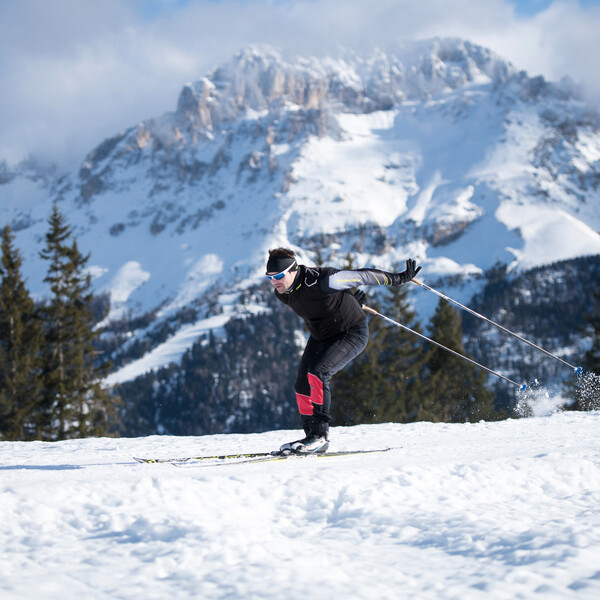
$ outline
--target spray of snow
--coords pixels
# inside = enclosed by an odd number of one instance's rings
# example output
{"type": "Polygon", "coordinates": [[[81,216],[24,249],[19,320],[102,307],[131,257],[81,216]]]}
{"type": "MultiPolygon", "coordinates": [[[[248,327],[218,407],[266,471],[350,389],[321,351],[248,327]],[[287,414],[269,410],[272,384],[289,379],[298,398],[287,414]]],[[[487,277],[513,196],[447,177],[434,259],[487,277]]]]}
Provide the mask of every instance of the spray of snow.
{"type": "Polygon", "coordinates": [[[537,417],[548,416],[561,411],[573,404],[575,396],[578,400],[578,409],[591,411],[600,410],[600,377],[592,372],[585,372],[577,376],[574,394],[565,395],[555,387],[550,387],[542,384],[537,379],[523,391],[518,392],[515,410],[518,417],[537,417]]]}
{"type": "Polygon", "coordinates": [[[600,376],[592,372],[588,372],[580,376],[577,386],[577,393],[580,400],[580,408],[586,410],[600,410],[600,376]]]}
{"type": "Polygon", "coordinates": [[[547,386],[542,384],[537,379],[523,391],[517,392],[517,403],[515,407],[516,414],[520,417],[540,417],[547,416],[562,411],[569,400],[561,395],[557,390],[552,389],[547,386]]]}

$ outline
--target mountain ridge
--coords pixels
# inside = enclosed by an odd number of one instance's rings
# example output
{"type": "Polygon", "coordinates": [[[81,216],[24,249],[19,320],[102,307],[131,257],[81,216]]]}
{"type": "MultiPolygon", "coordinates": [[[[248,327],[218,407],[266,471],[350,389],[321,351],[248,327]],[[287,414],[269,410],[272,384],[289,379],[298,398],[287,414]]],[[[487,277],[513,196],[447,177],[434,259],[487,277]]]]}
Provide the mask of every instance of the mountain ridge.
{"type": "Polygon", "coordinates": [[[173,112],[141,122],[94,147],[74,172],[40,168],[32,160],[12,170],[0,165],[0,193],[3,199],[2,218],[16,231],[28,282],[37,298],[44,293],[42,268],[37,253],[52,202],[66,211],[80,246],[90,252],[95,289],[111,295],[111,320],[153,312],[158,320],[169,320],[187,307],[195,307],[200,320],[220,312],[235,314],[238,293],[260,281],[267,248],[284,244],[296,248],[304,262],[320,259],[339,266],[350,252],[356,265],[390,268],[412,255],[423,264],[426,277],[459,277],[463,282],[455,290],[462,302],[481,289],[484,273],[498,263],[519,271],[579,256],[600,254],[600,116],[582,101],[571,81],[553,83],[528,75],[485,48],[457,39],[436,39],[362,57],[347,50],[337,58],[301,57],[285,61],[275,49],[255,46],[244,49],[224,65],[183,86],[173,112]]]}

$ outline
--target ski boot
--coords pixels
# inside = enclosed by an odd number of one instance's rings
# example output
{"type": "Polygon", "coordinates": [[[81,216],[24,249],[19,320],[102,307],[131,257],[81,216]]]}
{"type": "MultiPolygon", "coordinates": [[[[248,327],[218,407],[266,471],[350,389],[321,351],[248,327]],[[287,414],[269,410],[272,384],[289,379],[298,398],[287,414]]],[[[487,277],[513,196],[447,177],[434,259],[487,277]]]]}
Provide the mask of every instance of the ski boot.
{"type": "Polygon", "coordinates": [[[300,455],[311,454],[320,454],[326,452],[329,446],[329,442],[326,434],[322,435],[311,432],[302,439],[284,444],[280,448],[279,452],[283,454],[296,454],[300,455]]]}

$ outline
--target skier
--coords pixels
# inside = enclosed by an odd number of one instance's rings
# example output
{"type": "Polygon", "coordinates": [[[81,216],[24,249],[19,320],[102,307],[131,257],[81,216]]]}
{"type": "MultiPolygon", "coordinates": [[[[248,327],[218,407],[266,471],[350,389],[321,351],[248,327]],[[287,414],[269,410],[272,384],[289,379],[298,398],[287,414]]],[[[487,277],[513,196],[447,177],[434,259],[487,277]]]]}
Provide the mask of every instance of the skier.
{"type": "Polygon", "coordinates": [[[294,388],[305,437],[299,440],[281,445],[280,451],[303,454],[310,453],[325,453],[329,445],[328,437],[330,417],[329,411],[331,401],[330,378],[364,350],[368,341],[368,329],[365,315],[362,309],[365,293],[359,290],[353,295],[349,289],[365,285],[401,285],[413,279],[421,269],[412,258],[406,261],[406,271],[399,273],[392,273],[374,269],[340,270],[330,267],[314,268],[298,264],[294,251],[286,248],[270,249],[265,273],[275,289],[275,296],[290,308],[306,322],[310,335],[301,359],[294,388]]]}

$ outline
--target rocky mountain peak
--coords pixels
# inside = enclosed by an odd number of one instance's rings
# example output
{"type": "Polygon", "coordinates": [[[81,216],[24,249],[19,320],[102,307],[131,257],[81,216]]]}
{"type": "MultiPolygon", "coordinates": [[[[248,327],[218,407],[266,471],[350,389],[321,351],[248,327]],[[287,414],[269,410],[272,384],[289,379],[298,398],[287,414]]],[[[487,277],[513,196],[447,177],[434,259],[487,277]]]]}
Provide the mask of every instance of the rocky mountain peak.
{"type": "Polygon", "coordinates": [[[268,109],[272,103],[290,102],[306,110],[321,109],[327,96],[328,86],[326,78],[316,76],[299,65],[285,62],[277,52],[267,47],[251,46],[238,53],[231,61],[217,68],[206,77],[196,82],[186,84],[181,93],[177,105],[176,118],[196,128],[212,131],[222,122],[232,121],[249,110],[256,111],[263,111],[268,109]]]}
{"type": "MultiPolygon", "coordinates": [[[[532,266],[594,252],[600,246],[597,201],[600,188],[600,120],[596,112],[573,98],[570,87],[527,75],[487,49],[461,40],[438,39],[364,54],[346,51],[335,57],[284,57],[274,50],[257,46],[246,48],[229,61],[182,88],[175,111],[141,122],[101,143],[86,156],[78,171],[50,182],[0,169],[6,222],[13,223],[32,252],[43,233],[43,211],[34,200],[22,201],[22,190],[34,187],[42,202],[63,201],[98,266],[97,288],[110,290],[123,309],[152,310],[161,305],[173,310],[198,302],[219,285],[252,281],[265,245],[294,245],[333,263],[350,251],[360,265],[389,266],[411,254],[423,261],[429,275],[478,275],[496,263],[532,266]],[[555,231],[568,240],[564,247],[545,244],[555,231]]],[[[30,281],[44,279],[31,272],[30,281]]]]}

